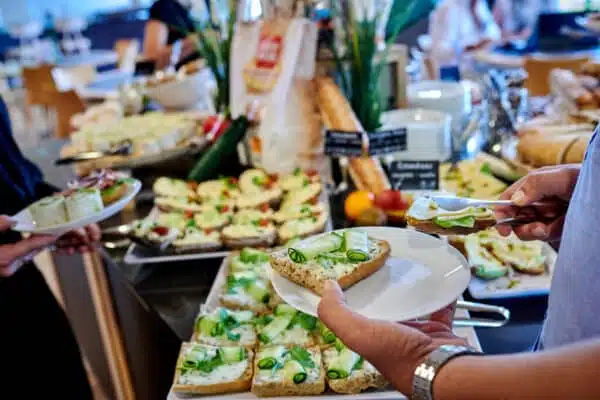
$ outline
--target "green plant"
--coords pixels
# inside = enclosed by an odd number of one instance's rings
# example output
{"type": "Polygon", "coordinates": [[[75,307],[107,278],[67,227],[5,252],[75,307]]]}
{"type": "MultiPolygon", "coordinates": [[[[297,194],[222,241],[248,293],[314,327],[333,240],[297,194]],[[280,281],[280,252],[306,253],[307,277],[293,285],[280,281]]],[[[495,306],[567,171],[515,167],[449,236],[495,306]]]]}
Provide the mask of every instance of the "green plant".
{"type": "Polygon", "coordinates": [[[228,10],[228,15],[213,27],[198,27],[197,32],[198,38],[197,45],[199,50],[213,74],[217,85],[217,91],[215,99],[215,106],[218,111],[224,113],[226,117],[229,117],[230,111],[230,92],[229,88],[230,76],[230,61],[231,45],[233,38],[237,12],[237,0],[228,0],[229,5],[228,10]]]}
{"type": "Polygon", "coordinates": [[[357,16],[355,12],[356,8],[352,6],[352,2],[360,3],[358,0],[345,0],[332,3],[336,6],[332,11],[337,16],[338,40],[339,45],[334,41],[332,49],[342,88],[349,100],[352,108],[365,130],[372,131],[380,127],[380,119],[382,111],[381,97],[379,84],[381,75],[390,47],[395,41],[398,35],[416,21],[431,11],[435,4],[435,0],[396,0],[392,6],[386,30],[388,34],[387,40],[378,37],[378,26],[385,22],[386,16],[380,12],[376,12],[370,15],[366,9],[369,3],[364,1],[362,16],[357,16]]]}

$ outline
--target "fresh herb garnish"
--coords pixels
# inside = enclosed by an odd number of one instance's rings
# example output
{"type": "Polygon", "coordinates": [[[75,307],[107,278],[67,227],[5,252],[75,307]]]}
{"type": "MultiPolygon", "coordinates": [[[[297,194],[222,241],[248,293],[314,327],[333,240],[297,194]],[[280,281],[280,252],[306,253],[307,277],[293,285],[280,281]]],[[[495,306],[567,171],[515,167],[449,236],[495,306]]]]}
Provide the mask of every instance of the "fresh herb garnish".
{"type": "Polygon", "coordinates": [[[301,174],[302,170],[301,169],[297,167],[297,168],[294,169],[293,174],[293,175],[297,176],[301,174]]]}
{"type": "Polygon", "coordinates": [[[197,369],[201,371],[206,373],[210,373],[217,367],[221,365],[223,365],[223,361],[218,355],[213,358],[209,360],[203,360],[198,362],[196,368],[197,369]]]}
{"type": "Polygon", "coordinates": [[[480,169],[480,172],[487,175],[493,175],[493,173],[488,163],[483,163],[483,164],[480,169]]]}
{"type": "Polygon", "coordinates": [[[296,346],[290,350],[290,354],[291,358],[299,362],[304,368],[308,368],[310,369],[315,368],[315,364],[311,357],[311,353],[305,349],[296,346]]]}
{"type": "Polygon", "coordinates": [[[265,182],[265,179],[261,177],[255,176],[252,180],[253,184],[257,186],[264,186],[265,182]]]}
{"type": "Polygon", "coordinates": [[[237,342],[238,341],[240,340],[241,336],[241,334],[237,333],[233,333],[229,331],[226,331],[226,333],[228,340],[237,342]]]}
{"type": "Polygon", "coordinates": [[[297,312],[294,318],[299,325],[306,330],[311,331],[315,329],[317,325],[317,319],[314,317],[310,315],[306,314],[302,312],[297,312]]]}
{"type": "Polygon", "coordinates": [[[255,324],[264,326],[271,322],[273,319],[273,317],[269,315],[263,315],[256,318],[255,319],[255,324]]]}
{"type": "Polygon", "coordinates": [[[192,228],[196,227],[196,223],[194,219],[191,219],[187,221],[186,226],[188,228],[192,228]]]}

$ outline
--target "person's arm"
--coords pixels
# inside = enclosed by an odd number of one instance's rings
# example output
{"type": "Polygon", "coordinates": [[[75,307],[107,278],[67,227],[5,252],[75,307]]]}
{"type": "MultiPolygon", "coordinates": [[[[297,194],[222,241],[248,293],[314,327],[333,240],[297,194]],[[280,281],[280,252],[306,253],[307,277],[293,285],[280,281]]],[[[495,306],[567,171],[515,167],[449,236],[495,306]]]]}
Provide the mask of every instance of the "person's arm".
{"type": "Polygon", "coordinates": [[[435,400],[506,399],[591,399],[600,397],[600,381],[598,381],[598,371],[600,367],[600,339],[546,352],[503,356],[467,356],[459,357],[442,367],[434,381],[433,391],[435,400]]]}
{"type": "Polygon", "coordinates": [[[170,46],[167,46],[168,34],[168,28],[166,24],[157,20],[149,19],[145,25],[144,32],[143,54],[148,59],[154,60],[158,69],[160,69],[167,65],[169,61],[171,50],[170,46]]]}

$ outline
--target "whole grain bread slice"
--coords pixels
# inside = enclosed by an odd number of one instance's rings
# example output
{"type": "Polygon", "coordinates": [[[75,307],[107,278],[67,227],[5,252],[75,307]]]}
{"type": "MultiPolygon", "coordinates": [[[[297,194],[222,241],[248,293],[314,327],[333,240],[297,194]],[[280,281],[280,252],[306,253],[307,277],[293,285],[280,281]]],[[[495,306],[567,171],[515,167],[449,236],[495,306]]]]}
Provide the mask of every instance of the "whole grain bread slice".
{"type": "Polygon", "coordinates": [[[324,293],[324,285],[327,280],[336,280],[342,289],[348,288],[373,274],[383,267],[390,253],[390,247],[387,241],[372,238],[368,238],[375,243],[379,251],[367,261],[354,264],[354,268],[349,272],[341,276],[336,276],[312,260],[303,264],[296,263],[290,259],[286,249],[272,253],[270,257],[270,262],[273,269],[291,281],[309,289],[322,297],[324,293]]]}
{"type": "MultiPolygon", "coordinates": [[[[254,368],[254,354],[252,350],[247,349],[248,359],[248,364],[242,375],[236,379],[230,381],[204,385],[200,385],[182,384],[178,383],[181,376],[181,372],[179,368],[176,369],[172,389],[173,393],[190,394],[215,394],[234,393],[248,391],[251,387],[254,368]]],[[[193,345],[193,343],[189,343],[183,342],[177,365],[181,364],[183,357],[183,349],[187,346],[193,345]]]]}
{"type": "Polygon", "coordinates": [[[497,221],[495,218],[476,219],[473,227],[461,227],[457,226],[448,228],[444,228],[438,225],[431,220],[421,220],[406,216],[407,225],[421,232],[429,234],[448,235],[466,235],[484,230],[496,225],[497,221]]]}

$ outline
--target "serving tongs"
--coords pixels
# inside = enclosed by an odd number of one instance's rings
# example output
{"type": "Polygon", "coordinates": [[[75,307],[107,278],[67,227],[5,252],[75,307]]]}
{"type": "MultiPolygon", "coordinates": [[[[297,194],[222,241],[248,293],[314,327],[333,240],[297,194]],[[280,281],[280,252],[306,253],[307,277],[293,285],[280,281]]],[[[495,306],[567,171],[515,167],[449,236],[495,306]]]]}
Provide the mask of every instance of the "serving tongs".
{"type": "Polygon", "coordinates": [[[486,313],[491,313],[500,315],[503,318],[499,319],[473,318],[458,318],[454,319],[453,324],[454,327],[483,327],[494,328],[501,327],[508,323],[510,319],[510,311],[506,308],[498,306],[459,300],[455,308],[471,312],[486,313]]]}
{"type": "Polygon", "coordinates": [[[124,156],[131,155],[133,149],[133,145],[131,140],[127,139],[114,144],[111,146],[109,150],[105,151],[98,151],[79,153],[74,155],[61,158],[55,161],[55,165],[65,165],[80,162],[94,160],[106,157],[113,156],[124,156]]]}

